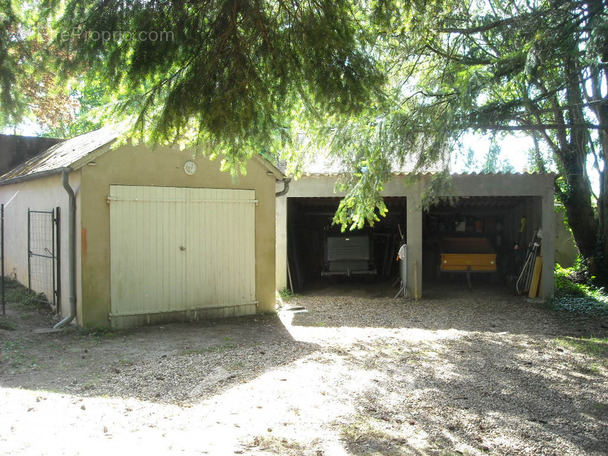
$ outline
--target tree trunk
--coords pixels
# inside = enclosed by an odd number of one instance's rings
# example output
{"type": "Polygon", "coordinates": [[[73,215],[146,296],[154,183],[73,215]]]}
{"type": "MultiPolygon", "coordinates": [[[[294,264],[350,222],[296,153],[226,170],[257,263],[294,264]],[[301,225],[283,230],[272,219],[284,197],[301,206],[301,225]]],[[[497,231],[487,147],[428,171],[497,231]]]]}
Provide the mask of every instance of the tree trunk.
{"type": "Polygon", "coordinates": [[[599,146],[604,168],[599,171],[600,176],[598,201],[597,202],[598,228],[596,254],[598,261],[590,268],[590,272],[597,277],[599,282],[603,285],[608,285],[608,196],[605,191],[608,191],[608,173],[606,159],[608,152],[608,100],[603,98],[602,103],[596,112],[602,128],[599,132],[599,146]]]}
{"type": "MultiPolygon", "coordinates": [[[[557,155],[562,165],[567,185],[566,189],[559,194],[566,211],[569,225],[572,230],[574,238],[580,252],[587,262],[591,275],[596,276],[600,281],[604,282],[606,278],[602,272],[605,262],[601,252],[605,246],[599,246],[605,242],[601,233],[604,227],[602,220],[598,219],[598,211],[601,218],[604,213],[599,206],[599,211],[594,210],[592,199],[591,182],[587,170],[587,160],[591,139],[588,131],[584,128],[569,126],[558,131],[561,141],[562,147],[557,151],[557,155]],[[563,147],[567,142],[569,147],[563,147]]],[[[556,115],[557,122],[565,125],[580,125],[585,119],[583,96],[583,88],[580,83],[582,71],[578,64],[577,60],[567,56],[564,61],[564,65],[567,87],[566,93],[567,109],[567,123],[561,115],[556,115]]],[[[602,185],[599,195],[598,206],[605,204],[605,196],[602,185]]]]}
{"type": "Polygon", "coordinates": [[[588,180],[583,176],[579,174],[570,174],[566,179],[568,187],[567,191],[563,193],[560,199],[566,210],[569,225],[573,233],[575,241],[580,252],[585,258],[593,257],[596,253],[598,231],[598,227],[593,208],[591,204],[591,197],[588,180]]]}

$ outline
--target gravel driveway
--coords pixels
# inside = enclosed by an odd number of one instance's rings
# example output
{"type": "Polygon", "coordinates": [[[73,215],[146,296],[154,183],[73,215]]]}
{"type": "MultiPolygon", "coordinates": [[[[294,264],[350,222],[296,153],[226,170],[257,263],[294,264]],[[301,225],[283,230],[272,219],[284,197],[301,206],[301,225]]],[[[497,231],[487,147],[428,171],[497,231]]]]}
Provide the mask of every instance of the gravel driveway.
{"type": "Polygon", "coordinates": [[[18,323],[15,331],[0,330],[0,454],[123,454],[129,451],[157,454],[354,455],[390,455],[503,454],[558,455],[608,454],[608,364],[589,351],[587,336],[607,337],[607,321],[566,318],[537,304],[481,287],[471,291],[452,287],[418,302],[381,297],[349,296],[304,296],[290,299],[278,315],[211,322],[162,325],[121,332],[35,332],[34,328],[50,324],[48,315],[9,305],[9,315],[18,323]]]}

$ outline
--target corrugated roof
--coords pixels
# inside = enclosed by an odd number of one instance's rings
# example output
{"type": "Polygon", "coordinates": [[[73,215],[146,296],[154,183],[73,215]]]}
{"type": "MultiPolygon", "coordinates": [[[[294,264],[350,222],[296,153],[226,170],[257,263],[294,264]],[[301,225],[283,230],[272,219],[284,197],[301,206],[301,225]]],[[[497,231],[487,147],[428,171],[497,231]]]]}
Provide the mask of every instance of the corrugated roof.
{"type": "MultiPolygon", "coordinates": [[[[334,177],[347,174],[351,171],[344,162],[343,157],[338,157],[322,150],[317,150],[305,153],[301,158],[299,166],[303,176],[311,178],[316,177],[334,177]]],[[[436,163],[427,163],[421,167],[417,166],[421,158],[416,154],[408,154],[400,159],[394,159],[391,164],[391,174],[394,176],[405,176],[413,174],[420,176],[431,176],[442,173],[448,164],[441,160],[436,163]]],[[[459,171],[450,172],[452,176],[458,176],[517,175],[557,175],[552,172],[530,172],[526,171],[518,172],[503,172],[501,171],[489,173],[483,172],[469,172],[457,170],[459,171]]],[[[284,163],[279,166],[284,173],[286,167],[284,163]]]]}
{"type": "Polygon", "coordinates": [[[0,183],[10,183],[10,181],[18,180],[37,177],[39,175],[46,175],[61,171],[66,168],[71,167],[81,161],[87,162],[86,157],[101,148],[111,143],[119,136],[119,132],[111,128],[106,127],[95,131],[78,136],[60,143],[33,157],[0,177],[0,183]]]}
{"type": "MultiPolygon", "coordinates": [[[[316,151],[318,152],[306,154],[301,160],[302,175],[309,177],[335,176],[345,174],[349,172],[341,157],[334,156],[324,151],[316,151]]],[[[391,163],[392,174],[399,175],[411,174],[416,168],[419,156],[409,155],[407,157],[403,157],[401,161],[396,160],[391,163]]],[[[419,170],[418,173],[438,173],[443,169],[444,165],[441,161],[437,163],[425,166],[423,170],[419,170]]]]}
{"type": "MultiPolygon", "coordinates": [[[[551,176],[555,177],[559,174],[552,172],[507,172],[485,173],[462,173],[451,173],[452,177],[499,176],[551,176]]],[[[406,172],[407,171],[397,172],[391,172],[392,177],[414,175],[420,177],[424,176],[433,177],[440,173],[440,171],[420,171],[412,172],[414,171],[406,172]]],[[[337,177],[348,173],[345,171],[343,172],[320,173],[310,174],[304,174],[303,177],[310,178],[337,177]]]]}

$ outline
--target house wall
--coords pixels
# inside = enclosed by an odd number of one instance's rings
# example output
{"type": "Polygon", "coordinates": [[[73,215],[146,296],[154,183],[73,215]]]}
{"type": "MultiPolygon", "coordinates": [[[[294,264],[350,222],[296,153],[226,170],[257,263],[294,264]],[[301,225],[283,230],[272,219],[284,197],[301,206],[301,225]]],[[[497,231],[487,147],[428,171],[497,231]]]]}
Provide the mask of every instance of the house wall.
{"type": "MultiPolygon", "coordinates": [[[[462,174],[453,176],[452,181],[455,196],[519,196],[527,197],[523,210],[533,214],[532,220],[528,220],[527,231],[541,226],[554,227],[553,196],[553,176],[534,174],[484,174],[474,175],[462,174]]],[[[407,197],[407,218],[406,222],[408,249],[408,288],[411,296],[421,297],[422,292],[422,217],[421,196],[431,180],[433,175],[419,175],[416,179],[406,176],[395,175],[388,181],[382,194],[386,197],[394,196],[407,197]]],[[[308,176],[292,182],[288,194],[277,199],[277,234],[286,238],[287,213],[286,206],[288,197],[324,197],[341,196],[345,194],[334,191],[338,176],[308,176]]],[[[553,293],[553,269],[555,254],[555,234],[553,229],[545,229],[543,241],[544,245],[543,252],[544,260],[541,283],[541,292],[543,297],[551,297],[553,293]]],[[[277,247],[277,269],[276,274],[277,288],[281,289],[287,287],[286,274],[286,266],[287,250],[283,243],[277,247]]]]}
{"type": "MultiPolygon", "coordinates": [[[[32,210],[51,211],[56,207],[60,207],[61,282],[60,297],[60,310],[62,315],[69,315],[69,265],[68,261],[69,253],[68,237],[69,233],[68,219],[69,207],[68,195],[63,187],[61,173],[43,178],[25,181],[10,185],[0,186],[0,201],[5,207],[5,274],[28,286],[28,248],[27,243],[28,235],[27,230],[28,208],[32,210]]],[[[77,203],[77,208],[80,207],[80,172],[71,172],[70,177],[70,184],[76,193],[77,203]]],[[[80,258],[77,254],[77,271],[80,271],[80,258]]],[[[37,292],[44,291],[33,289],[37,292]]]]}
{"type": "MultiPolygon", "coordinates": [[[[107,198],[112,184],[122,185],[254,189],[259,202],[256,208],[255,237],[256,273],[255,277],[258,312],[270,312],[275,310],[275,176],[259,163],[253,160],[248,163],[246,175],[233,177],[228,173],[220,171],[220,161],[210,161],[202,156],[193,157],[192,151],[161,147],[152,149],[141,146],[126,145],[99,156],[94,163],[82,167],[82,242],[81,246],[82,264],[82,326],[108,325],[108,315],[111,309],[110,294],[110,210],[107,198]],[[184,163],[191,160],[197,164],[197,172],[190,177],[183,170],[184,163]]],[[[142,321],[134,321],[130,324],[139,324],[152,320],[147,319],[142,321]]],[[[221,314],[208,316],[225,316],[221,314]]]]}

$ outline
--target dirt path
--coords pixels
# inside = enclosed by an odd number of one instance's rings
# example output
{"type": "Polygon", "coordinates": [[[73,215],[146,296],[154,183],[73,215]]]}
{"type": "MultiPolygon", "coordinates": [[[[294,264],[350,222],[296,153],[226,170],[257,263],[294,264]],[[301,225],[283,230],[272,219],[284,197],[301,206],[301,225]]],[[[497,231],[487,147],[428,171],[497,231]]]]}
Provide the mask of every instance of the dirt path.
{"type": "Polygon", "coordinates": [[[607,337],[607,321],[570,320],[519,298],[497,295],[495,291],[479,289],[473,292],[452,290],[456,298],[431,297],[419,302],[330,296],[293,298],[286,307],[303,306],[307,312],[283,310],[279,317],[256,317],[228,321],[158,326],[106,334],[77,332],[37,333],[34,328],[50,326],[49,316],[11,306],[10,313],[18,322],[16,331],[0,331],[0,454],[123,454],[129,450],[159,454],[289,454],[293,455],[522,454],[605,454],[608,443],[608,364],[596,354],[606,353],[606,346],[582,336],[607,337]]]}

